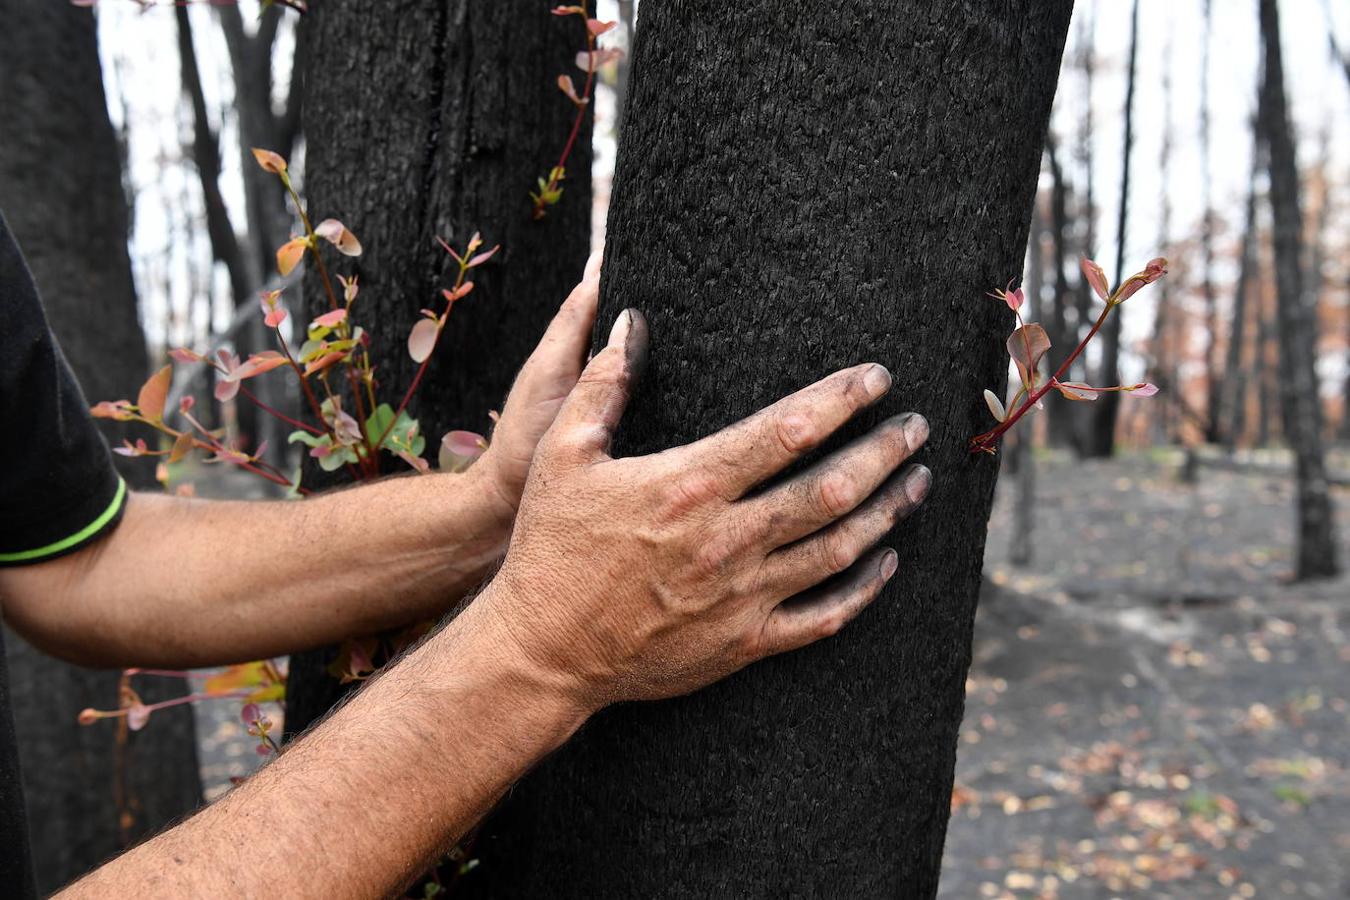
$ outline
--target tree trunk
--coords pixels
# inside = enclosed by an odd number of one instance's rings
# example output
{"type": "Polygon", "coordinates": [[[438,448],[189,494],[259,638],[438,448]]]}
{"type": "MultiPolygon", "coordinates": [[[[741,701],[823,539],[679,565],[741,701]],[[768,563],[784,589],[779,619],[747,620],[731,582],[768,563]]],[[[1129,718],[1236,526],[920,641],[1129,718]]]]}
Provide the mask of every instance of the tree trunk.
{"type": "MultiPolygon", "coordinates": [[[[1139,0],[1134,0],[1132,7],[1123,133],[1122,170],[1117,223],[1116,263],[1113,276],[1118,282],[1125,277],[1127,232],[1133,140],[1133,118],[1139,34],[1139,0]]],[[[1114,452],[1116,426],[1121,395],[1118,391],[1100,394],[1091,407],[1089,415],[1090,425],[1085,442],[1085,456],[1098,458],[1111,457],[1114,452]]],[[[1120,379],[1119,360],[1122,317],[1126,309],[1122,306],[1110,317],[1100,333],[1101,358],[1095,382],[1101,386],[1117,385],[1120,379]]]]}
{"type": "MultiPolygon", "coordinates": [[[[107,114],[92,12],[65,4],[29,4],[0,0],[0,16],[24,26],[0,30],[0,102],[8,121],[0,131],[0,201],[43,294],[48,318],[89,401],[133,397],[147,374],[146,345],[139,325],[127,243],[127,201],[123,194],[117,142],[107,114]]],[[[126,773],[130,817],[121,822],[115,801],[115,726],[78,726],[76,716],[84,706],[116,707],[118,674],[79,669],[42,655],[12,634],[8,638],[10,691],[20,748],[39,891],[50,892],[146,834],[193,809],[201,799],[192,714],[186,707],[157,714],[145,731],[132,737],[126,773]]],[[[154,489],[153,468],[133,459],[122,471],[131,487],[154,489]]],[[[148,701],[187,692],[184,683],[160,680],[142,693],[148,701]]],[[[121,432],[109,428],[108,437],[120,440],[121,432]]]]}
{"type": "Polygon", "coordinates": [[[893,369],[896,388],[831,446],[886,416],[914,408],[929,417],[933,435],[921,457],[937,475],[930,501],[891,536],[906,575],[840,637],[760,664],[689,698],[609,709],[516,789],[480,835],[474,893],[494,898],[829,897],[931,896],[936,892],[996,460],[968,453],[969,438],[993,425],[980,392],[1005,389],[1011,313],[984,294],[1019,273],[1071,2],[1016,0],[997,5],[847,0],[825,7],[762,1],[667,0],[641,7],[625,131],[618,160],[598,329],[631,303],[648,313],[653,343],[647,376],[633,401],[616,453],[637,455],[684,443],[728,424],[841,366],[874,358],[893,369]]]}
{"type": "MultiPolygon", "coordinates": [[[[1240,248],[1239,269],[1234,291],[1223,392],[1219,411],[1218,430],[1224,447],[1230,454],[1242,439],[1246,426],[1246,402],[1248,375],[1244,362],[1248,293],[1260,282],[1257,227],[1257,176],[1262,166],[1263,147],[1260,140],[1255,140],[1244,213],[1244,227],[1240,248]]],[[[1257,357],[1263,351],[1258,342],[1257,357]]]]}
{"type": "Polygon", "coordinates": [[[1220,410],[1223,383],[1219,363],[1219,324],[1217,296],[1213,280],[1214,250],[1214,213],[1212,199],[1211,145],[1211,128],[1209,74],[1212,38],[1212,0],[1204,0],[1204,28],[1200,94],[1200,119],[1202,214],[1201,230],[1202,274],[1201,292],[1203,296],[1207,337],[1205,352],[1206,394],[1204,439],[1206,443],[1218,443],[1222,437],[1220,410]]]}
{"type": "MultiPolygon", "coordinates": [[[[1013,534],[1010,542],[1009,561],[1013,566],[1027,567],[1034,561],[1034,545],[1036,461],[1034,454],[1034,421],[1025,423],[1012,438],[1015,443],[1012,449],[1017,458],[1015,474],[1016,495],[1013,517],[1013,534]]],[[[1043,238],[1049,229],[1038,198],[1033,213],[1026,268],[1024,319],[1028,321],[1041,321],[1044,307],[1044,261],[1043,238]]]]}
{"type": "MultiPolygon", "coordinates": [[[[1171,223],[1172,211],[1170,178],[1173,143],[1172,108],[1173,93],[1172,80],[1172,41],[1169,33],[1164,53],[1162,137],[1159,159],[1159,200],[1160,212],[1158,245],[1162,254],[1167,255],[1171,239],[1171,223]]],[[[1176,390],[1175,382],[1169,382],[1168,376],[1175,365],[1176,351],[1170,339],[1172,302],[1169,280],[1164,278],[1157,287],[1157,299],[1150,347],[1149,376],[1153,382],[1167,384],[1172,391],[1176,390]]],[[[1164,443],[1175,443],[1179,437],[1171,427],[1170,402],[1157,405],[1157,432],[1164,443]]]]}
{"type": "Polygon", "coordinates": [[[1277,292],[1276,322],[1280,353],[1280,398],[1285,437],[1295,456],[1297,496],[1297,544],[1295,576],[1301,579],[1334,575],[1338,571],[1335,519],[1323,459],[1322,418],[1315,373],[1316,345],[1315,325],[1302,271],[1302,223],[1296,155],[1285,95],[1277,0],[1260,0],[1260,22],[1265,62],[1258,121],[1268,152],[1277,292]]]}
{"type": "MultiPolygon", "coordinates": [[[[1077,344],[1076,329],[1068,324],[1073,297],[1067,273],[1069,262],[1068,234],[1069,230],[1068,198],[1069,188],[1058,154],[1057,142],[1052,132],[1046,137],[1046,160],[1051,177],[1049,230],[1052,244],[1053,295],[1049,314],[1044,323],[1056,357],[1066,354],[1077,344]]],[[[1043,400],[1047,417],[1047,441],[1050,446],[1061,448],[1077,447],[1075,422],[1080,414],[1076,404],[1052,391],[1043,400]]]]}
{"type": "MultiPolygon", "coordinates": [[[[476,229],[503,249],[477,272],[475,292],[457,305],[409,413],[418,418],[431,446],[450,428],[488,431],[490,410],[499,409],[516,372],[585,266],[590,234],[590,124],[586,124],[569,162],[564,197],[541,222],[531,221],[529,192],[536,176],[547,174],[568,134],[575,109],[556,87],[556,75],[575,69],[574,58],[586,35],[578,17],[557,18],[532,0],[496,2],[408,0],[392,8],[387,4],[313,4],[301,27],[311,70],[305,82],[304,129],[307,136],[306,201],[317,217],[338,217],[356,233],[366,249],[362,257],[337,264],[338,270],[359,274],[361,291],[352,315],[373,335],[380,399],[395,407],[416,372],[405,345],[420,308],[438,302],[449,258],[435,240],[438,235],[462,247],[476,229]]],[[[287,706],[287,732],[299,732],[342,695],[336,680],[324,671],[333,654],[326,650],[293,656],[287,706]]],[[[306,298],[311,315],[328,310],[327,301],[315,277],[306,278],[306,298]]]]}
{"type": "MultiPolygon", "coordinates": [[[[1091,259],[1096,259],[1095,155],[1094,148],[1095,21],[1097,10],[1097,0],[1091,0],[1087,5],[1087,12],[1079,17],[1077,42],[1083,78],[1084,106],[1077,138],[1077,156],[1083,171],[1084,194],[1080,217],[1083,221],[1083,238],[1080,250],[1081,256],[1091,259]]],[[[1074,332],[1081,338],[1095,318],[1092,312],[1095,295],[1081,271],[1077,284],[1077,320],[1074,332]]],[[[1088,428],[1091,424],[1090,409],[1082,408],[1079,414],[1076,445],[1080,454],[1084,453],[1088,428]]],[[[1075,380],[1090,381],[1085,360],[1081,359],[1067,374],[1075,380]]]]}

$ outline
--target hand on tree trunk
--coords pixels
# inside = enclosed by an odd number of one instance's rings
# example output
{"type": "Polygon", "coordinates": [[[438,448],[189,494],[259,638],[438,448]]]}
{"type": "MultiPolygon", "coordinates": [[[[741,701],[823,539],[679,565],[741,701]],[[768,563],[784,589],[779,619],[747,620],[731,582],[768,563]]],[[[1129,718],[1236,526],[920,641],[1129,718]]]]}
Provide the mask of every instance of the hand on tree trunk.
{"type": "Polygon", "coordinates": [[[504,521],[508,535],[522,495],[537,446],[580,377],[585,362],[597,309],[601,256],[595,253],[588,262],[582,282],[571,292],[549,325],[543,337],[518,374],[493,433],[491,445],[477,465],[490,472],[489,482],[503,503],[504,521]]]}
{"type": "Polygon", "coordinates": [[[891,376],[881,365],[862,365],[835,374],[706,439],[657,454],[616,460],[609,456],[611,441],[646,355],[646,320],[632,309],[619,315],[606,348],[590,362],[539,448],[503,569],[476,604],[552,683],[561,683],[587,712],[618,701],[659,699],[691,692],[766,656],[798,648],[836,632],[874,599],[896,570],[896,553],[875,545],[925,497],[932,476],[922,465],[895,470],[927,440],[928,423],[915,413],[896,416],[785,482],[756,490],[889,391],[891,376]]]}

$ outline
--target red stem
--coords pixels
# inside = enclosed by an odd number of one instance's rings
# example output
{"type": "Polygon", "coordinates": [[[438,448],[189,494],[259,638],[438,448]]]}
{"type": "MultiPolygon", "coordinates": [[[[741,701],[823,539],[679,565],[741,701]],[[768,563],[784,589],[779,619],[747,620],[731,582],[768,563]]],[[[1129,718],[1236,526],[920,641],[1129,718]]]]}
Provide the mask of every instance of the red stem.
{"type": "Polygon", "coordinates": [[[595,37],[590,30],[588,6],[584,1],[581,5],[583,12],[583,22],[586,28],[588,60],[588,67],[582,97],[586,102],[577,105],[577,112],[567,141],[556,165],[551,171],[546,189],[540,194],[540,199],[536,201],[533,216],[536,220],[543,217],[546,204],[542,197],[558,185],[554,173],[564,168],[573,149],[586,113],[591,104],[591,96],[595,73],[595,56],[596,48],[595,37]]]}
{"type": "Polygon", "coordinates": [[[315,435],[321,435],[325,432],[292,418],[271,407],[259,399],[245,386],[241,383],[239,391],[260,408],[280,420],[315,435]]]}
{"type": "Polygon", "coordinates": [[[1026,400],[1017,409],[995,428],[971,440],[970,445],[972,452],[986,450],[1036,404],[1052,388],[1054,384],[1069,368],[1099,331],[1114,307],[1109,303],[1103,310],[1088,333],[1074,350],[1061,364],[1047,381],[1033,393],[1029,393],[1026,400]]]}

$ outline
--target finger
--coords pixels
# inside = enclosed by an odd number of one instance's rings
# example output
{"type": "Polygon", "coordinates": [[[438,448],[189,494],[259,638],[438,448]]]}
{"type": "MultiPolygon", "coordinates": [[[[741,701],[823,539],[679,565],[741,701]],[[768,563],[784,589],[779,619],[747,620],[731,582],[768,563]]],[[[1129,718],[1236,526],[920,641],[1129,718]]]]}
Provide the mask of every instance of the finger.
{"type": "Polygon", "coordinates": [[[874,402],[889,390],[892,378],[884,366],[876,364],[865,364],[837,372],[722,431],[698,441],[686,448],[712,469],[723,473],[728,496],[737,497],[784,468],[805,453],[817,446],[861,409],[874,402]]]}
{"type": "Polygon", "coordinates": [[[605,348],[589,362],[560,410],[547,439],[551,448],[569,455],[577,462],[593,461],[606,455],[611,447],[613,434],[619,423],[631,392],[645,364],[647,348],[647,326],[644,316],[636,309],[627,309],[617,317],[605,348]]]}
{"type": "Polygon", "coordinates": [[[599,292],[600,256],[594,253],[588,261],[584,278],[567,297],[551,321],[541,341],[523,368],[516,385],[530,390],[537,388],[560,397],[565,395],[576,381],[584,365],[592,329],[597,315],[599,292]]]}
{"type": "Polygon", "coordinates": [[[792,479],[737,505],[736,513],[757,526],[769,548],[777,548],[811,534],[849,513],[869,497],[893,474],[897,467],[921,447],[927,438],[929,430],[926,420],[918,414],[908,413],[887,420],[869,432],[792,479]]]}
{"type": "Polygon", "coordinates": [[[811,587],[845,570],[889,533],[895,524],[910,514],[925,498],[931,484],[931,473],[923,465],[912,465],[893,477],[865,503],[851,514],[812,536],[770,553],[764,562],[763,579],[777,597],[789,596],[811,587]]]}
{"type": "Polygon", "coordinates": [[[876,598],[897,569],[898,559],[894,549],[880,548],[854,564],[838,579],[785,601],[773,609],[764,623],[760,648],[764,657],[796,649],[833,635],[854,618],[876,598]]]}

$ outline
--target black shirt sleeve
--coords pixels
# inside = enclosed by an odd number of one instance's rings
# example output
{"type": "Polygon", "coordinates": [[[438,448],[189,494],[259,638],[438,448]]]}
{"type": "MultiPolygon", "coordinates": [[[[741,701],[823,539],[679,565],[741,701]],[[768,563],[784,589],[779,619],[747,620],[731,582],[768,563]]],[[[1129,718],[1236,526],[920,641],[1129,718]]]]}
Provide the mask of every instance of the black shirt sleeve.
{"type": "Polygon", "coordinates": [[[36,563],[75,551],[109,532],[119,522],[126,499],[126,486],[114,469],[109,452],[89,413],[87,403],[46,322],[34,281],[4,218],[0,214],[0,424],[0,566],[36,563]]]}

